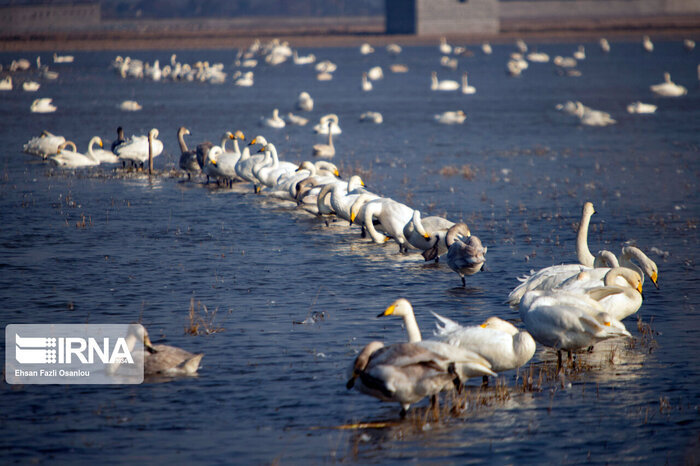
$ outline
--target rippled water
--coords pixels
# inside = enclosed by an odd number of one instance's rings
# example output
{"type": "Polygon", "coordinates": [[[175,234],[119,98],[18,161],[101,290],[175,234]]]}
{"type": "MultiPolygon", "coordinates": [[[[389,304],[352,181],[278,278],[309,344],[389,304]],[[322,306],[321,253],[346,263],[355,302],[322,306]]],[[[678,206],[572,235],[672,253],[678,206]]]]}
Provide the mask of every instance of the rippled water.
{"type": "MultiPolygon", "coordinates": [[[[458,79],[459,74],[438,69],[437,47],[409,47],[394,61],[382,51],[364,58],[353,48],[304,50],[340,64],[333,81],[318,83],[309,67],[289,65],[256,68],[253,89],[190,83],[151,83],[122,80],[107,68],[114,53],[76,53],[75,64],[55,66],[61,74],[57,82],[44,82],[37,96],[16,91],[0,93],[2,175],[0,182],[0,294],[3,323],[125,323],[141,320],[156,340],[206,353],[198,378],[124,386],[2,386],[0,451],[4,461],[98,462],[330,462],[390,463],[408,460],[460,463],[698,463],[700,390],[697,252],[700,99],[695,74],[698,52],[687,54],[678,42],[657,43],[654,54],[644,54],[638,43],[615,43],[606,57],[591,43],[579,78],[557,77],[551,65],[532,64],[520,79],[507,78],[503,69],[511,46],[497,46],[493,55],[461,59],[477,95],[429,92],[429,71],[437,69],[441,78],[458,79]],[[412,300],[425,335],[431,332],[430,309],[465,324],[479,323],[492,314],[518,321],[503,300],[524,272],[574,259],[575,224],[586,199],[596,205],[589,241],[592,249],[618,249],[628,239],[643,248],[660,266],[660,290],[647,285],[640,317],[656,331],[652,344],[642,342],[633,316],[625,322],[637,341],[631,348],[617,342],[582,358],[591,369],[562,383],[545,379],[537,390],[524,393],[514,371],[500,376],[510,395],[488,392],[483,403],[473,401],[463,415],[424,424],[416,417],[383,429],[335,430],[341,424],[398,419],[398,407],[345,389],[346,371],[358,349],[373,338],[391,342],[406,339],[400,321],[374,317],[399,296],[412,300]],[[446,265],[425,264],[419,255],[399,256],[396,244],[372,245],[341,223],[328,226],[312,217],[253,194],[248,186],[225,190],[163,177],[152,180],[116,176],[110,169],[65,174],[20,151],[22,144],[45,128],[76,141],[81,150],[95,133],[110,141],[119,124],[130,134],[158,127],[167,152],[156,160],[158,170],[177,164],[176,128],[183,124],[191,130],[190,142],[217,140],[225,130],[242,129],[249,138],[261,132],[274,142],[285,160],[306,160],[312,144],[323,140],[308,128],[263,129],[256,122],[277,107],[286,114],[304,89],[317,101],[311,119],[332,111],[340,116],[343,134],[335,139],[343,175],[359,171],[370,189],[430,213],[465,220],[488,248],[487,272],[469,278],[466,290],[446,265]],[[556,103],[574,100],[612,113],[619,123],[609,128],[588,128],[553,110],[556,103]],[[195,337],[184,334],[191,299],[214,315],[221,333],[195,337]],[[661,81],[664,70],[690,91],[681,99],[654,98],[647,86],[661,81]],[[360,73],[381,64],[388,75],[369,93],[360,93],[360,73]],[[463,126],[440,126],[431,120],[435,112],[464,109],[469,117],[463,126]],[[52,96],[59,110],[48,116],[28,113],[32,98],[52,96]],[[627,115],[625,106],[636,99],[659,105],[657,115],[627,115]],[[145,108],[136,114],[115,111],[116,103],[132,97],[145,108]],[[356,121],[367,109],[383,112],[385,123],[377,126],[356,121]],[[439,174],[442,167],[469,165],[476,177],[439,174]],[[407,63],[409,74],[388,73],[391,61],[407,63]],[[316,311],[326,316],[314,324],[295,325],[316,311]]],[[[232,71],[233,51],[180,51],[179,60],[222,62],[232,71]]],[[[535,376],[552,366],[555,354],[539,347],[531,366],[535,376]]],[[[540,44],[546,53],[570,55],[576,44],[540,44]]],[[[142,59],[167,61],[171,53],[123,52],[142,59]]],[[[470,381],[470,397],[478,396],[478,381],[470,381]]],[[[0,55],[3,64],[15,57],[0,55]]]]}

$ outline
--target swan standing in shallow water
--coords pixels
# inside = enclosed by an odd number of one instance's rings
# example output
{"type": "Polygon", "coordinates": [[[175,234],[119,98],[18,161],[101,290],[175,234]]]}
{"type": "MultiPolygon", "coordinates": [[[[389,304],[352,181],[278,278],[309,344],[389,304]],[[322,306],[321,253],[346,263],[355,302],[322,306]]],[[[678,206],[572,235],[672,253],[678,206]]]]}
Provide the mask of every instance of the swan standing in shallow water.
{"type": "Polygon", "coordinates": [[[367,231],[374,242],[378,244],[382,244],[392,238],[399,244],[399,252],[406,253],[410,245],[406,239],[403,233],[404,228],[411,219],[413,214],[413,209],[390,198],[379,198],[365,203],[362,221],[367,231]],[[382,230],[386,235],[378,232],[374,224],[375,217],[378,221],[382,230]]]}
{"type": "Polygon", "coordinates": [[[425,252],[422,254],[426,261],[434,259],[437,261],[439,256],[447,252],[447,247],[445,241],[445,236],[447,232],[455,223],[444,218],[436,216],[430,216],[422,220],[420,210],[414,210],[411,221],[406,224],[403,231],[407,241],[414,247],[425,252]]]}
{"type": "Polygon", "coordinates": [[[666,97],[675,97],[682,96],[687,94],[687,89],[680,85],[676,84],[671,81],[670,73],[666,72],[664,74],[664,82],[650,86],[651,91],[658,95],[666,97]]]}
{"type": "Polygon", "coordinates": [[[497,317],[491,317],[480,325],[470,326],[462,326],[451,320],[433,312],[434,316],[439,320],[442,325],[437,324],[436,338],[440,341],[473,351],[486,359],[490,364],[493,371],[497,373],[518,368],[527,363],[534,355],[536,348],[536,342],[529,333],[518,329],[510,323],[497,317]]]}
{"type": "Polygon", "coordinates": [[[179,160],[179,167],[187,173],[188,180],[191,180],[191,174],[196,174],[200,172],[202,167],[199,164],[195,150],[189,150],[183,136],[191,134],[189,130],[183,126],[178,129],[177,137],[181,153],[179,160]]]}
{"type": "Polygon", "coordinates": [[[438,79],[437,72],[433,71],[431,74],[431,90],[436,91],[454,91],[460,88],[460,84],[455,81],[451,80],[445,80],[439,81],[438,79]]]}
{"type": "Polygon", "coordinates": [[[459,385],[461,381],[455,372],[455,362],[415,343],[399,343],[385,347],[382,342],[372,341],[364,347],[353,363],[346,386],[347,390],[354,387],[360,392],[388,402],[398,402],[401,406],[400,417],[405,417],[410,405],[418,402],[429,395],[435,408],[437,402],[436,395],[451,385],[459,385]]]}
{"type": "Polygon", "coordinates": [[[628,268],[622,267],[614,268],[599,268],[584,271],[562,283],[557,289],[573,293],[590,294],[598,290],[608,292],[603,287],[610,288],[610,292],[617,288],[618,292],[597,299],[605,312],[620,321],[638,311],[642,304],[642,283],[640,274],[628,268]]]}
{"type": "Polygon", "coordinates": [[[154,128],[150,130],[148,135],[137,136],[133,136],[115,148],[115,152],[124,165],[127,161],[134,165],[140,164],[142,167],[145,162],[149,160],[149,152],[152,147],[152,157],[154,158],[160,155],[163,150],[163,142],[157,139],[159,132],[154,128]],[[148,141],[152,138],[152,144],[148,141]]]}
{"type": "Polygon", "coordinates": [[[561,350],[573,351],[592,346],[601,341],[612,338],[623,337],[632,337],[623,324],[606,313],[598,302],[585,295],[568,293],[560,290],[543,291],[537,290],[527,292],[523,297],[520,303],[520,316],[529,332],[535,340],[546,346],[554,348],[558,353],[558,368],[561,368],[561,350]]]}
{"type": "Polygon", "coordinates": [[[460,222],[450,227],[445,236],[445,242],[447,246],[447,265],[460,276],[462,283],[462,287],[466,286],[465,276],[471,275],[475,274],[481,270],[485,261],[485,255],[488,249],[482,246],[481,241],[475,236],[471,235],[468,226],[464,223],[460,222]]]}
{"type": "Polygon", "coordinates": [[[594,266],[595,258],[591,253],[588,246],[588,231],[591,217],[596,213],[592,203],[586,202],[583,206],[576,239],[576,253],[579,264],[566,264],[556,265],[544,268],[524,279],[519,279],[523,282],[510,292],[508,297],[508,301],[511,306],[517,306],[524,294],[528,291],[537,289],[542,290],[549,290],[555,288],[569,278],[585,270],[594,266]]]}
{"type": "Polygon", "coordinates": [[[380,313],[377,317],[394,316],[403,317],[404,325],[410,343],[418,344],[445,357],[460,361],[455,368],[457,373],[463,381],[471,377],[478,376],[482,376],[495,375],[488,360],[481,355],[474,351],[454,345],[448,344],[438,340],[423,340],[421,334],[412,306],[408,300],[404,298],[399,298],[386,308],[384,312],[380,313]]]}

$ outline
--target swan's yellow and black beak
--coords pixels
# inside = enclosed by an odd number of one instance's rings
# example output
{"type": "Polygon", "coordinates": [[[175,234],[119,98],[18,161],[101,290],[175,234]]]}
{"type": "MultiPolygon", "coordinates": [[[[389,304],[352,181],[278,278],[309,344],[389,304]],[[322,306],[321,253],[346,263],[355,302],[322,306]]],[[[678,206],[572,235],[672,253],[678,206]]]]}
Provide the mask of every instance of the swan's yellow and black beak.
{"type": "Polygon", "coordinates": [[[104,147],[103,144],[103,143],[100,139],[99,143],[100,147],[104,147]]]}
{"type": "Polygon", "coordinates": [[[643,288],[641,282],[639,282],[636,288],[636,289],[640,294],[641,296],[643,288]]]}
{"type": "Polygon", "coordinates": [[[396,305],[394,304],[392,304],[381,313],[378,316],[377,314],[377,318],[391,315],[394,313],[396,305]]]}
{"type": "Polygon", "coordinates": [[[337,177],[341,176],[339,174],[339,172],[336,168],[334,171],[335,172],[333,172],[336,177],[337,177]]]}
{"type": "Polygon", "coordinates": [[[422,236],[426,239],[429,240],[431,238],[429,234],[427,233],[426,233],[422,236]]]}
{"type": "Polygon", "coordinates": [[[351,212],[350,221],[351,225],[353,223],[356,217],[356,212],[351,212]]]}
{"type": "Polygon", "coordinates": [[[217,162],[216,160],[212,159],[210,159],[210,162],[211,164],[216,166],[217,162]]]}
{"type": "Polygon", "coordinates": [[[651,276],[650,279],[651,277],[652,282],[658,290],[659,286],[657,281],[658,279],[658,275],[656,271],[654,271],[651,276]]]}
{"type": "Polygon", "coordinates": [[[257,144],[256,143],[256,138],[255,138],[248,143],[249,146],[257,144]]]}

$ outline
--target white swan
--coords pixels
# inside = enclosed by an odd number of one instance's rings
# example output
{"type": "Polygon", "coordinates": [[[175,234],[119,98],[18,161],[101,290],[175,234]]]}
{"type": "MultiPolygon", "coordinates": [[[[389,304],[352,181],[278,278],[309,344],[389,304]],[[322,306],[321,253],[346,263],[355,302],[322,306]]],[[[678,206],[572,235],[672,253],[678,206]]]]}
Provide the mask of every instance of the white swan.
{"type": "Polygon", "coordinates": [[[73,169],[99,165],[99,161],[94,159],[90,154],[84,154],[77,152],[77,146],[71,141],[66,141],[59,146],[56,155],[50,157],[50,160],[60,167],[63,168],[73,169]],[[72,146],[72,150],[65,149],[68,145],[72,146]]]}
{"type": "Polygon", "coordinates": [[[215,163],[219,178],[221,179],[230,186],[237,177],[235,167],[242,155],[239,147],[238,140],[246,140],[244,135],[239,129],[234,133],[226,132],[222,137],[221,143],[222,153],[217,156],[215,163]],[[233,139],[234,151],[226,151],[226,143],[229,139],[233,139]]]}
{"type": "Polygon", "coordinates": [[[113,164],[119,162],[119,158],[113,153],[109,151],[103,149],[103,142],[99,136],[95,136],[89,141],[88,148],[88,155],[94,160],[96,160],[100,163],[106,163],[113,164]],[[94,145],[99,143],[100,149],[95,149],[94,145]]]}
{"type": "Polygon", "coordinates": [[[72,63],[74,60],[74,56],[70,55],[66,55],[60,56],[56,54],[58,53],[54,53],[53,56],[53,62],[56,63],[72,63]]]}
{"type": "Polygon", "coordinates": [[[314,106],[314,102],[309,93],[304,91],[299,94],[297,102],[297,109],[304,111],[312,111],[314,106]]]}
{"type": "Polygon", "coordinates": [[[445,68],[453,70],[453,71],[457,69],[458,65],[458,61],[457,58],[452,58],[448,56],[443,56],[440,60],[440,64],[445,68]]]}
{"type": "Polygon", "coordinates": [[[545,63],[549,62],[550,58],[549,55],[543,52],[538,52],[534,51],[530,53],[525,57],[531,62],[536,63],[545,63]]]}
{"type": "Polygon", "coordinates": [[[337,70],[337,65],[331,61],[329,60],[325,60],[320,62],[315,65],[315,70],[320,73],[332,73],[337,70]]]}
{"type": "Polygon", "coordinates": [[[591,292],[607,287],[613,289],[618,289],[618,293],[607,295],[597,300],[608,314],[620,321],[638,311],[642,304],[642,283],[640,274],[628,268],[622,267],[614,268],[598,268],[584,271],[562,283],[557,289],[573,293],[588,293],[591,297],[596,298],[591,292]]]}
{"type": "Polygon", "coordinates": [[[577,61],[574,57],[569,57],[555,56],[553,62],[555,65],[564,68],[575,68],[577,65],[577,61]]]}
{"type": "Polygon", "coordinates": [[[653,43],[648,35],[644,35],[642,41],[643,49],[647,52],[651,53],[654,49],[654,45],[653,43]]]}
{"type": "Polygon", "coordinates": [[[308,119],[298,115],[293,114],[292,112],[288,112],[287,117],[286,115],[286,120],[288,124],[300,126],[304,126],[308,123],[308,119]]]}
{"type": "Polygon", "coordinates": [[[258,135],[250,141],[247,147],[243,151],[238,162],[235,164],[235,171],[238,177],[244,180],[255,184],[258,181],[253,172],[254,168],[265,158],[264,154],[260,153],[253,155],[250,154],[249,147],[256,144],[260,144],[264,146],[268,144],[267,140],[262,136],[258,135]]]}
{"type": "Polygon", "coordinates": [[[359,121],[364,122],[370,122],[376,124],[383,124],[383,116],[381,113],[373,111],[369,111],[361,114],[360,116],[359,121]]]}
{"type": "Polygon", "coordinates": [[[493,371],[497,373],[518,368],[527,363],[534,355],[536,348],[536,342],[529,333],[518,329],[510,323],[497,317],[491,317],[480,325],[464,327],[449,319],[432,312],[434,316],[439,320],[442,325],[437,324],[436,338],[441,341],[473,351],[487,360],[490,364],[493,371]]]}
{"type": "Polygon", "coordinates": [[[395,56],[401,53],[403,48],[399,45],[395,43],[391,43],[386,46],[386,50],[390,55],[394,55],[395,56]]]}
{"type": "Polygon", "coordinates": [[[620,337],[632,337],[623,324],[606,313],[598,302],[585,295],[569,293],[557,290],[543,291],[530,291],[524,295],[520,303],[520,316],[526,328],[535,340],[546,346],[554,348],[558,353],[558,364],[561,368],[561,350],[572,351],[589,347],[603,340],[620,337]]]}
{"type": "Polygon", "coordinates": [[[599,41],[599,45],[603,53],[609,53],[610,51],[610,45],[607,39],[605,38],[601,38],[599,41]]]}
{"type": "Polygon", "coordinates": [[[364,206],[363,219],[363,223],[373,241],[378,244],[382,244],[392,238],[398,243],[400,252],[407,252],[410,245],[404,235],[403,230],[407,223],[412,219],[413,213],[413,209],[390,198],[379,198],[367,202],[364,206]],[[378,221],[384,234],[380,233],[376,228],[374,224],[375,217],[378,221]]]}
{"type": "Polygon", "coordinates": [[[367,192],[363,189],[365,185],[360,176],[354,175],[346,182],[338,182],[326,184],[320,191],[317,197],[317,206],[319,214],[324,215],[333,213],[340,218],[351,221],[351,212],[352,206],[360,195],[367,192]],[[330,196],[329,201],[326,203],[327,196],[330,196]]]}
{"type": "Polygon", "coordinates": [[[123,111],[140,111],[143,107],[137,101],[133,100],[125,100],[119,104],[118,108],[123,111]]]}
{"type": "Polygon", "coordinates": [[[671,81],[670,73],[666,72],[664,74],[664,82],[650,86],[651,91],[658,95],[666,97],[675,97],[682,96],[687,94],[687,89],[680,85],[676,84],[671,81]]]}
{"type": "Polygon", "coordinates": [[[577,50],[572,54],[575,59],[579,61],[584,60],[586,57],[585,48],[583,45],[579,45],[577,50]]]}
{"type": "Polygon", "coordinates": [[[492,53],[492,46],[487,42],[483,42],[481,46],[482,52],[486,55],[491,55],[492,53]]]}
{"type": "Polygon", "coordinates": [[[454,91],[460,88],[460,84],[456,81],[451,80],[447,80],[439,81],[438,79],[437,72],[433,71],[431,73],[431,90],[436,91],[454,91]]]}
{"type": "Polygon", "coordinates": [[[440,39],[439,51],[444,55],[448,55],[452,53],[452,47],[447,43],[446,39],[443,35],[440,39]]]}
{"type": "Polygon", "coordinates": [[[517,39],[515,44],[520,53],[523,54],[527,52],[528,51],[528,47],[525,42],[521,39],[517,39]]]}
{"type": "Polygon", "coordinates": [[[384,78],[382,67],[378,66],[373,66],[367,73],[367,77],[373,81],[379,80],[384,78]]]}
{"type": "Polygon", "coordinates": [[[478,237],[471,235],[469,228],[465,223],[460,222],[450,227],[445,236],[445,242],[447,246],[447,263],[450,268],[460,276],[462,283],[462,287],[466,286],[465,276],[476,274],[481,270],[485,262],[485,255],[488,249],[482,246],[481,242],[478,237]]]}
{"type": "Polygon", "coordinates": [[[57,107],[52,104],[52,98],[41,98],[39,99],[35,99],[32,103],[30,107],[30,111],[34,113],[52,113],[56,111],[57,107]]]}
{"type": "Polygon", "coordinates": [[[468,74],[465,70],[462,77],[462,81],[461,92],[464,94],[468,94],[468,95],[477,93],[476,92],[476,88],[474,86],[470,86],[468,83],[468,74]]]}
{"type": "Polygon", "coordinates": [[[327,134],[330,130],[334,135],[338,135],[342,133],[342,130],[339,125],[339,117],[335,114],[328,114],[321,117],[318,124],[314,125],[314,132],[320,134],[327,134]],[[328,124],[330,119],[330,125],[328,124]]]}
{"type": "Polygon", "coordinates": [[[576,113],[582,125],[593,126],[608,126],[616,123],[609,113],[597,110],[594,110],[584,106],[581,102],[576,102],[576,113]]]}
{"type": "Polygon", "coordinates": [[[434,119],[439,123],[444,124],[462,124],[466,119],[466,113],[460,109],[456,111],[446,111],[440,114],[434,115],[434,119]]]}
{"type": "Polygon", "coordinates": [[[631,114],[648,114],[655,113],[657,109],[656,105],[645,103],[639,102],[641,101],[637,101],[632,103],[627,106],[627,112],[631,114]]]}
{"type": "Polygon", "coordinates": [[[294,50],[293,53],[293,60],[294,64],[299,65],[313,64],[316,60],[316,56],[314,54],[310,54],[305,56],[299,56],[296,50],[294,50]]]}
{"type": "Polygon", "coordinates": [[[335,122],[331,119],[327,119],[327,128],[328,140],[327,144],[314,144],[312,152],[313,156],[326,158],[330,158],[334,157],[336,152],[335,148],[333,144],[332,135],[333,135],[332,126],[335,122]]]}
{"type": "Polygon", "coordinates": [[[276,107],[275,109],[273,109],[272,117],[261,117],[261,125],[269,127],[279,129],[284,128],[286,125],[285,121],[279,117],[279,111],[276,107]]]}
{"type": "Polygon", "coordinates": [[[274,144],[268,143],[259,150],[265,154],[264,159],[253,169],[253,173],[260,183],[268,187],[275,187],[278,179],[281,175],[295,172],[298,167],[297,165],[289,162],[279,160],[278,153],[274,144]]]}
{"type": "Polygon", "coordinates": [[[373,53],[374,53],[375,49],[368,43],[362,43],[360,47],[360,53],[363,55],[367,55],[373,53]]]}
{"type": "Polygon", "coordinates": [[[0,91],[5,91],[12,90],[13,88],[12,78],[11,76],[7,76],[1,80],[0,81],[0,91]]]}
{"type": "Polygon", "coordinates": [[[47,131],[43,131],[40,136],[31,138],[23,147],[24,152],[35,155],[37,155],[45,159],[49,156],[57,153],[59,146],[67,140],[62,136],[57,136],[47,131]]]}
{"type": "Polygon", "coordinates": [[[409,343],[420,345],[445,357],[453,359],[458,354],[460,360],[455,370],[463,381],[470,377],[495,375],[488,360],[476,352],[459,346],[448,344],[438,340],[423,340],[421,334],[412,306],[408,300],[404,298],[399,298],[390,305],[381,313],[376,317],[395,316],[402,317],[408,338],[409,343]]]}
{"type": "Polygon", "coordinates": [[[35,92],[40,88],[40,84],[38,82],[32,81],[27,81],[23,83],[22,87],[24,91],[29,92],[35,92]]]}
{"type": "Polygon", "coordinates": [[[366,92],[370,91],[374,88],[373,87],[372,83],[368,80],[367,72],[363,72],[362,75],[361,90],[366,92]]]}
{"type": "Polygon", "coordinates": [[[404,235],[409,243],[414,247],[424,251],[423,256],[426,261],[437,259],[441,255],[447,252],[447,246],[445,240],[448,229],[454,225],[454,223],[444,218],[436,216],[430,216],[422,220],[420,210],[414,210],[411,221],[406,224],[403,231],[404,235]]]}
{"type": "Polygon", "coordinates": [[[254,73],[251,71],[244,73],[237,76],[234,73],[234,84],[239,87],[252,87],[254,84],[254,73]]]}
{"type": "Polygon", "coordinates": [[[143,165],[149,158],[149,137],[153,138],[152,145],[152,157],[154,158],[160,155],[163,150],[163,142],[157,139],[159,132],[154,128],[150,130],[148,135],[137,136],[133,136],[115,148],[115,153],[124,164],[128,161],[134,165],[140,164],[143,165]]]}
{"type": "Polygon", "coordinates": [[[508,301],[512,306],[516,306],[524,294],[528,291],[538,289],[543,290],[547,290],[555,288],[569,278],[585,270],[594,266],[595,258],[590,252],[588,245],[588,231],[591,217],[596,213],[592,203],[587,202],[583,205],[581,217],[578,228],[576,242],[576,251],[578,264],[564,264],[547,267],[540,270],[521,280],[521,284],[511,291],[508,297],[508,301]]]}

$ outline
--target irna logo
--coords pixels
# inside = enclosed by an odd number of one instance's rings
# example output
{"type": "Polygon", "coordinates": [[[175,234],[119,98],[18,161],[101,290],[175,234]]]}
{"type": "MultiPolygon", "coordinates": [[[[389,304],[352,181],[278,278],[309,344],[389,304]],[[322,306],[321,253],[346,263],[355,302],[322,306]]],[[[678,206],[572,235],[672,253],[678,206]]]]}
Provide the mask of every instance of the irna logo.
{"type": "Polygon", "coordinates": [[[115,343],[111,345],[110,338],[102,338],[100,343],[96,338],[68,337],[22,337],[15,333],[16,352],[15,357],[20,364],[72,364],[78,361],[84,364],[93,364],[97,359],[105,364],[124,363],[135,364],[125,338],[121,337],[117,338],[115,343]]]}

